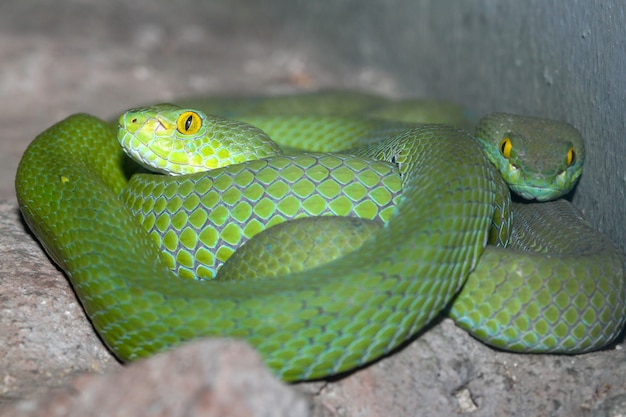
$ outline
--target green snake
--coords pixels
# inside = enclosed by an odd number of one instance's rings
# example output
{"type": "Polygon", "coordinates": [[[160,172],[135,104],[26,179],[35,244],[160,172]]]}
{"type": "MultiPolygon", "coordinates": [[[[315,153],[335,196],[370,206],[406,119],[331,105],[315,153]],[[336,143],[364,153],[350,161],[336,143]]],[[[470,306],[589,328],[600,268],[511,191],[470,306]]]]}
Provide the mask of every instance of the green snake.
{"type": "MultiPolygon", "coordinates": [[[[197,109],[159,106],[129,111],[119,119],[125,134],[135,137],[162,135],[173,160],[179,165],[183,154],[191,153],[191,166],[207,164],[208,172],[171,176],[140,173],[117,144],[117,126],[85,114],[73,115],[44,131],[29,145],[19,165],[15,185],[23,217],[54,262],[64,270],[93,325],[115,356],[124,361],[154,354],[195,338],[215,336],[245,339],[257,349],[274,374],[288,381],[325,377],[369,363],[405,342],[444,310],[477,338],[497,347],[514,351],[578,353],[600,348],[615,339],[626,319],[626,289],[623,254],[611,241],[591,228],[567,202],[514,205],[509,239],[509,194],[494,164],[505,164],[503,169],[522,194],[545,200],[563,194],[562,183],[573,186],[585,156],[577,131],[564,123],[500,114],[485,117],[478,125],[475,139],[463,131],[443,124],[413,124],[411,118],[394,123],[389,108],[414,106],[361,94],[318,95],[195,102],[193,107],[255,123],[261,130],[240,122],[205,115],[197,109]],[[300,265],[299,248],[310,254],[318,250],[315,230],[325,227],[338,252],[320,265],[285,271],[271,259],[276,255],[300,265]],[[201,133],[200,144],[175,144],[163,134],[171,130],[182,135],[201,133]],[[287,148],[312,149],[284,154],[268,140],[266,134],[287,148]],[[215,154],[226,158],[228,166],[214,168],[215,154]],[[317,216],[328,216],[329,226],[318,227],[317,216]],[[507,248],[484,245],[487,241],[511,244],[507,248]],[[550,176],[558,186],[540,187],[550,176]],[[266,251],[266,266],[254,266],[266,251]],[[238,270],[244,280],[221,271],[238,270]],[[342,155],[325,152],[352,147],[342,155]],[[260,279],[262,267],[272,271],[260,279]],[[364,217],[364,222],[340,216],[364,217]],[[209,281],[184,278],[214,278],[209,281]]],[[[139,164],[151,166],[157,158],[144,155],[139,164]]],[[[156,166],[169,171],[160,161],[156,166]]]]}

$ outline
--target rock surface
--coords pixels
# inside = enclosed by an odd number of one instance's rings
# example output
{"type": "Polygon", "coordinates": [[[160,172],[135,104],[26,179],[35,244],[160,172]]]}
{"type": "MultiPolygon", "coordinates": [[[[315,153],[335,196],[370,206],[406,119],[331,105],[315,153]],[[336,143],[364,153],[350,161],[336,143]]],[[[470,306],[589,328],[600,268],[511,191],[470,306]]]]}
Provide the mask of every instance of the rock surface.
{"type": "Polygon", "coordinates": [[[76,378],[57,392],[52,392],[35,400],[25,400],[8,407],[2,413],[3,417],[39,416],[54,417],[67,417],[97,415],[160,416],[168,417],[187,416],[290,416],[297,417],[309,415],[309,408],[303,397],[274,379],[262,363],[259,356],[248,346],[242,342],[213,340],[189,344],[173,351],[131,364],[127,368],[101,376],[88,374],[76,378]]]}

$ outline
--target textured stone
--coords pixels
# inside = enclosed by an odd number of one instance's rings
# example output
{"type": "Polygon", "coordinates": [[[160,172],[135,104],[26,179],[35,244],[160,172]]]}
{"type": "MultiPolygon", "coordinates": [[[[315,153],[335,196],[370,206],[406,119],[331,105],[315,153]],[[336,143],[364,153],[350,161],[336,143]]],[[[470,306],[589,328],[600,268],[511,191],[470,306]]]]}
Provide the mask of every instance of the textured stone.
{"type": "Polygon", "coordinates": [[[27,232],[19,214],[15,201],[0,203],[0,257],[3,261],[0,265],[0,403],[20,397],[42,388],[60,386],[71,376],[85,371],[99,372],[120,367],[97,337],[63,274],[57,270],[31,236],[27,232]]]}
{"type": "Polygon", "coordinates": [[[305,400],[273,377],[263,365],[258,355],[248,346],[241,342],[222,340],[208,340],[189,344],[178,349],[155,356],[147,360],[139,361],[125,368],[104,375],[86,374],[74,379],[62,389],[34,400],[27,400],[16,403],[0,411],[2,417],[32,416],[67,417],[97,415],[178,417],[183,416],[231,416],[236,417],[259,416],[308,416],[309,408],[305,400]]]}

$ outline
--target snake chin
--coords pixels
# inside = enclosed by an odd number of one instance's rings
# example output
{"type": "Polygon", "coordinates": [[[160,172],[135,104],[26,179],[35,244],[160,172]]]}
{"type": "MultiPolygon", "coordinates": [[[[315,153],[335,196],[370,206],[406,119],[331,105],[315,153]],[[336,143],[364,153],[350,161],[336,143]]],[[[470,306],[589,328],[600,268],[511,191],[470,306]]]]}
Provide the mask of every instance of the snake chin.
{"type": "Polygon", "coordinates": [[[510,189],[525,200],[534,200],[542,202],[548,201],[556,199],[560,197],[566,193],[561,189],[556,188],[536,187],[526,184],[521,185],[513,184],[509,184],[510,189]]]}

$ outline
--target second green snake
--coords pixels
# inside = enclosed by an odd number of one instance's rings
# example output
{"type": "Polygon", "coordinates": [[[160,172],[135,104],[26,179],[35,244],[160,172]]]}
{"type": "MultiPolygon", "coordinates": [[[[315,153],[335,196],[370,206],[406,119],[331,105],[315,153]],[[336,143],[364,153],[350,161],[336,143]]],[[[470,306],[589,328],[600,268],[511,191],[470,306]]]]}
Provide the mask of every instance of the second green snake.
{"type": "MultiPolygon", "coordinates": [[[[501,178],[476,142],[463,132],[440,124],[403,128],[383,125],[384,140],[359,148],[359,157],[327,155],[282,155],[228,166],[214,171],[177,177],[138,176],[133,180],[150,198],[135,200],[133,210],[157,213],[147,221],[163,229],[162,244],[188,244],[196,240],[237,238],[242,231],[223,232],[233,220],[262,219],[271,225],[271,214],[283,217],[293,209],[275,199],[281,192],[304,213],[346,211],[335,202],[344,201],[353,214],[374,207],[373,218],[387,221],[363,246],[327,264],[300,272],[261,280],[204,282],[182,279],[171,273],[171,263],[118,196],[127,183],[131,170],[116,141],[116,133],[108,124],[88,115],[75,115],[46,130],[30,146],[20,164],[16,181],[20,206],[26,220],[52,258],[66,271],[85,309],[102,338],[121,360],[130,360],[157,352],[194,338],[212,336],[243,338],[257,348],[273,371],[286,380],[314,378],[344,371],[378,358],[415,334],[447,305],[463,286],[463,290],[451,310],[456,322],[490,344],[515,350],[589,351],[610,342],[621,329],[625,316],[624,256],[610,241],[587,226],[570,208],[559,203],[536,218],[537,210],[517,216],[512,239],[520,246],[538,246],[533,254],[502,248],[483,248],[499,201],[503,200],[501,178]],[[548,217],[572,222],[572,230],[561,230],[546,241],[540,226],[522,227],[548,217]],[[212,217],[223,224],[222,234],[197,231],[212,217]],[[399,174],[401,194],[396,196],[398,185],[389,179],[399,174]],[[364,189],[370,198],[353,199],[364,189]],[[294,189],[308,194],[294,200],[294,189]],[[362,156],[389,162],[390,166],[362,156]],[[157,214],[170,213],[159,221],[157,214]]],[[[510,160],[518,156],[501,137],[495,147],[510,160]]],[[[562,158],[568,165],[583,155],[566,147],[562,158]]],[[[185,270],[185,251],[172,251],[175,262],[185,270]]],[[[211,257],[228,259],[231,249],[211,257]]],[[[371,143],[373,136],[369,127],[363,136],[371,143]]],[[[508,135],[512,147],[517,136],[508,135]]]]}

